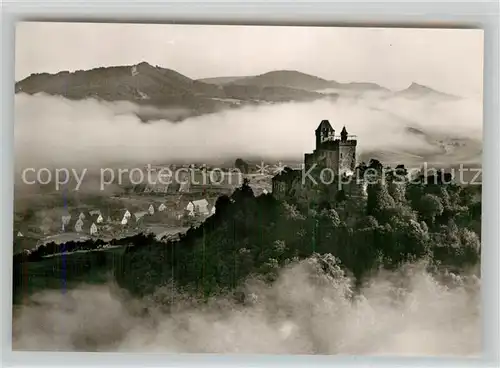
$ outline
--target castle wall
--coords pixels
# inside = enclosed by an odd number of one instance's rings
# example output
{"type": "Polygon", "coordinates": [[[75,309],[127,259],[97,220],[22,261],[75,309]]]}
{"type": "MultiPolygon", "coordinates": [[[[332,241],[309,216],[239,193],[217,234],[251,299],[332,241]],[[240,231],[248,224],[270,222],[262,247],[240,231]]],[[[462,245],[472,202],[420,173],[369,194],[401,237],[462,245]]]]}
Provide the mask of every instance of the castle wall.
{"type": "Polygon", "coordinates": [[[308,170],[315,162],[315,158],[314,153],[309,153],[311,154],[305,154],[304,157],[304,161],[305,169],[308,170]]]}
{"type": "Polygon", "coordinates": [[[337,172],[339,165],[339,155],[338,151],[323,151],[323,154],[325,158],[325,165],[326,167],[331,169],[335,172],[337,172]]]}
{"type": "Polygon", "coordinates": [[[339,147],[339,140],[330,140],[328,141],[323,142],[317,147],[315,147],[319,150],[326,150],[337,151],[339,147]]]}
{"type": "Polygon", "coordinates": [[[342,171],[354,171],[356,166],[356,141],[348,141],[344,142],[339,142],[339,161],[340,165],[339,169],[342,171]]]}

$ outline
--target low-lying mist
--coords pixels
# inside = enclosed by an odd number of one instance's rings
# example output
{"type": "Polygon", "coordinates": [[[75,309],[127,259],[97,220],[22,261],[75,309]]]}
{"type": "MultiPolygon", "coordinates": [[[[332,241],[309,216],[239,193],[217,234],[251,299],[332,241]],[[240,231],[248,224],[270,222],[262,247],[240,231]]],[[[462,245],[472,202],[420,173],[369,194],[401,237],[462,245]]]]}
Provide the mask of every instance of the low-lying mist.
{"type": "Polygon", "coordinates": [[[330,354],[478,356],[481,352],[480,281],[476,276],[460,277],[448,274],[438,278],[426,272],[423,264],[410,265],[392,273],[388,272],[375,275],[359,293],[354,294],[350,281],[333,261],[325,268],[324,259],[314,257],[281,269],[278,280],[270,286],[255,280],[248,280],[245,292],[250,296],[244,304],[237,304],[228,297],[221,297],[207,304],[199,304],[180,298],[167,287],[159,290],[153,297],[139,301],[126,296],[115,285],[97,286],[82,286],[63,294],[59,291],[44,291],[32,297],[30,303],[14,311],[13,337],[13,350],[151,352],[188,353],[330,354]],[[174,299],[170,309],[165,306],[174,299]]]}
{"type": "MultiPolygon", "coordinates": [[[[423,97],[419,99],[389,98],[368,93],[360,95],[342,97],[336,102],[321,100],[305,103],[287,103],[240,108],[186,119],[178,124],[167,120],[169,111],[157,110],[157,115],[167,117],[144,124],[137,116],[137,107],[130,103],[112,103],[93,100],[72,101],[56,96],[17,94],[15,98],[15,150],[17,171],[27,167],[102,167],[191,160],[208,164],[238,157],[268,157],[274,159],[302,159],[304,153],[314,150],[314,131],[321,120],[328,119],[338,134],[345,124],[349,133],[358,136],[358,153],[382,150],[412,152],[416,154],[439,152],[429,136],[463,137],[481,141],[482,127],[482,108],[480,100],[464,99],[456,101],[442,101],[423,97]],[[405,129],[409,126],[423,131],[427,136],[410,133],[405,129]]],[[[148,113],[153,114],[153,108],[149,108],[148,113]]],[[[181,112],[170,111],[175,115],[181,112]]]]}

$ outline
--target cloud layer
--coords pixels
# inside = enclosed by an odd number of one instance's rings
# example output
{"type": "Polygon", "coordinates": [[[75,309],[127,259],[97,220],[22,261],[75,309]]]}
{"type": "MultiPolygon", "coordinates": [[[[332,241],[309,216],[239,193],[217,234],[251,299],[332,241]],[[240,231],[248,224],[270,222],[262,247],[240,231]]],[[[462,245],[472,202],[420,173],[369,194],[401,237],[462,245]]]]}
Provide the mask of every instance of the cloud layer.
{"type": "MultiPolygon", "coordinates": [[[[358,136],[358,152],[386,151],[419,155],[438,155],[442,153],[434,141],[445,138],[465,138],[480,147],[482,131],[482,108],[480,100],[439,101],[423,97],[414,100],[368,94],[341,97],[336,103],[321,100],[310,103],[288,103],[244,108],[189,118],[181,123],[172,123],[165,119],[144,124],[136,117],[139,107],[129,103],[105,103],[94,100],[70,101],[63,98],[43,95],[30,96],[21,94],[15,96],[15,144],[16,168],[33,167],[84,167],[128,164],[132,165],[183,160],[210,163],[238,157],[289,158],[302,159],[304,153],[314,150],[314,130],[322,119],[329,119],[338,134],[345,124],[349,132],[358,136]],[[413,127],[426,133],[428,137],[408,133],[406,127],[413,127]]],[[[473,147],[470,155],[475,156],[478,147],[473,147]]],[[[161,110],[158,114],[175,113],[161,110]]]]}
{"type": "Polygon", "coordinates": [[[178,301],[175,308],[168,313],[162,310],[163,302],[172,298],[168,288],[158,292],[155,299],[139,301],[126,298],[111,286],[82,286],[63,295],[57,291],[45,291],[35,296],[32,303],[14,312],[13,349],[18,350],[155,352],[182,353],[247,353],[282,354],[345,354],[435,356],[476,356],[481,353],[480,292],[479,280],[475,277],[459,278],[449,275],[447,285],[438,282],[419,265],[413,265],[397,272],[377,275],[357,296],[353,297],[350,281],[337,269],[334,276],[325,274],[314,260],[310,259],[282,270],[279,280],[270,288],[256,282],[249,281],[246,292],[252,296],[252,302],[244,306],[235,304],[224,297],[203,306],[190,306],[178,301]],[[149,308],[149,315],[137,313],[145,307],[149,308]]]}

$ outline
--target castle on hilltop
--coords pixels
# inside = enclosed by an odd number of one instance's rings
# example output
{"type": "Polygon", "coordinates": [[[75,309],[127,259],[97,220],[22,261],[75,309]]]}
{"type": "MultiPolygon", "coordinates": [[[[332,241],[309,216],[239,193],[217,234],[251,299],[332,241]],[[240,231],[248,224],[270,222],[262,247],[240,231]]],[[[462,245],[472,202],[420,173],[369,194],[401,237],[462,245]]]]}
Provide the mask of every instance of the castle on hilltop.
{"type": "Polygon", "coordinates": [[[315,132],[316,143],[316,147],[313,153],[305,154],[305,158],[304,162],[306,170],[315,164],[322,167],[331,169],[339,175],[347,174],[348,175],[354,172],[356,165],[356,152],[357,140],[355,136],[350,136],[344,126],[339,136],[335,136],[335,132],[328,120],[322,120],[315,132]]]}
{"type": "MultiPolygon", "coordinates": [[[[315,132],[315,150],[311,153],[306,153],[304,157],[304,167],[306,172],[316,165],[319,168],[331,170],[336,176],[353,175],[356,168],[356,151],[357,141],[356,136],[349,135],[344,125],[339,137],[335,135],[335,131],[328,120],[322,120],[315,132]]],[[[293,181],[301,175],[302,170],[297,170],[288,169],[275,176],[272,180],[273,194],[279,198],[287,195],[292,185],[293,181]]]]}

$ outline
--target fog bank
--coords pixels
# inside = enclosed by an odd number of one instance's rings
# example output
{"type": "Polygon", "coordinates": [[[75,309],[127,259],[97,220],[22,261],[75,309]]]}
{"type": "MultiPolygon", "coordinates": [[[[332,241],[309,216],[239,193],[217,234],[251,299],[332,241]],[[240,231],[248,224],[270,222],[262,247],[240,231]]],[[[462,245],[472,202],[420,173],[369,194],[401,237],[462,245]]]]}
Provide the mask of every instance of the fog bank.
{"type": "Polygon", "coordinates": [[[182,353],[344,354],[391,355],[436,355],[475,356],[481,354],[480,291],[479,278],[446,275],[446,283],[438,282],[419,265],[412,265],[393,273],[382,273],[372,278],[359,295],[353,295],[350,281],[327,255],[321,260],[314,257],[281,270],[279,280],[270,287],[250,279],[245,290],[252,298],[247,305],[238,305],[226,298],[220,298],[206,305],[194,305],[178,299],[169,314],[162,309],[166,303],[176,297],[168,287],[159,291],[153,298],[141,301],[127,299],[113,286],[82,286],[62,295],[60,291],[45,291],[33,297],[31,304],[14,312],[13,345],[14,350],[157,352],[182,353]],[[149,315],[137,313],[144,307],[149,307],[149,315]]]}
{"type": "MultiPolygon", "coordinates": [[[[329,119],[338,134],[344,125],[350,133],[358,136],[358,153],[382,150],[420,155],[436,155],[443,154],[435,141],[450,137],[462,137],[480,146],[482,131],[482,108],[480,100],[464,99],[456,101],[444,101],[426,98],[410,99],[395,97],[385,97],[368,93],[355,96],[344,95],[336,103],[322,100],[309,103],[287,103],[244,108],[189,118],[180,123],[173,123],[165,119],[143,124],[134,113],[139,108],[131,103],[118,103],[100,102],[96,100],[72,101],[56,96],[17,94],[15,98],[15,144],[16,166],[18,170],[27,167],[99,167],[113,165],[128,165],[191,160],[210,163],[214,161],[246,157],[292,158],[301,160],[304,153],[314,150],[314,130],[322,119],[329,119]],[[425,135],[409,133],[407,127],[420,129],[425,135]]],[[[166,110],[155,112],[165,117],[179,112],[166,110]]]]}

